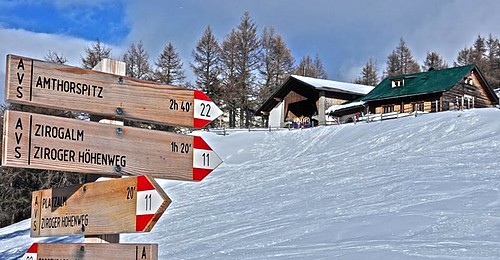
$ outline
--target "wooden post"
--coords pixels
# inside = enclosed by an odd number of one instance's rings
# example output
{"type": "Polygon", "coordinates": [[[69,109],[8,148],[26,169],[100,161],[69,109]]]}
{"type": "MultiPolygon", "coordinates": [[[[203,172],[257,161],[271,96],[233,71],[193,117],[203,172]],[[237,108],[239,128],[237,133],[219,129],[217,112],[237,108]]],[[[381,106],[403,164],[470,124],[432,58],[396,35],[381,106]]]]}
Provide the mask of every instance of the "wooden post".
{"type": "Polygon", "coordinates": [[[326,107],[325,109],[326,104],[325,91],[320,91],[319,94],[319,99],[318,118],[318,124],[321,125],[326,125],[326,117],[325,113],[326,107]]]}
{"type": "MultiPolygon", "coordinates": [[[[124,62],[108,59],[107,58],[100,61],[92,70],[97,71],[104,72],[121,76],[126,76],[126,65],[124,62]]],[[[120,238],[119,234],[103,234],[105,235],[100,235],[84,236],[84,243],[120,243],[120,238]]],[[[86,174],[86,182],[93,182],[97,180],[102,175],[94,174],[86,174]]],[[[91,120],[100,121],[103,117],[92,117],[91,115],[91,120]]],[[[118,176],[111,176],[111,178],[121,178],[118,176]]]]}

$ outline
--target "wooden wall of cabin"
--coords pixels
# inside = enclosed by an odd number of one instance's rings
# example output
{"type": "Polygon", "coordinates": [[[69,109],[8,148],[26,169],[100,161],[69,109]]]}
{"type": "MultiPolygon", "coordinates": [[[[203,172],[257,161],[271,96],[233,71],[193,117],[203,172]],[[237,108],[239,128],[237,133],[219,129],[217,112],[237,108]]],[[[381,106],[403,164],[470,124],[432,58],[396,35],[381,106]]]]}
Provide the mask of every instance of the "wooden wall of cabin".
{"type": "Polygon", "coordinates": [[[284,119],[288,118],[292,119],[298,117],[295,115],[290,111],[289,110],[289,105],[293,103],[299,102],[305,100],[307,100],[307,98],[293,91],[291,91],[285,96],[284,100],[285,104],[285,117],[284,119]]]}
{"type": "Polygon", "coordinates": [[[406,113],[410,113],[414,112],[415,106],[417,104],[423,104],[423,111],[428,112],[435,112],[442,111],[441,100],[440,92],[439,93],[431,94],[409,97],[383,101],[371,102],[369,104],[369,109],[370,113],[375,113],[377,114],[384,113],[384,107],[392,107],[392,112],[406,113]]]}
{"type": "Polygon", "coordinates": [[[444,110],[460,109],[462,105],[462,98],[464,94],[470,96],[474,98],[474,108],[484,108],[491,107],[494,105],[487,93],[486,87],[484,83],[479,78],[474,72],[468,77],[472,80],[469,85],[463,82],[458,83],[449,90],[443,93],[443,108],[447,108],[444,110]]]}
{"type": "MultiPolygon", "coordinates": [[[[327,109],[332,106],[335,105],[340,105],[348,101],[348,100],[336,98],[330,98],[326,97],[325,100],[325,108],[327,109]]],[[[316,103],[316,107],[318,108],[319,111],[319,99],[316,103]]]]}

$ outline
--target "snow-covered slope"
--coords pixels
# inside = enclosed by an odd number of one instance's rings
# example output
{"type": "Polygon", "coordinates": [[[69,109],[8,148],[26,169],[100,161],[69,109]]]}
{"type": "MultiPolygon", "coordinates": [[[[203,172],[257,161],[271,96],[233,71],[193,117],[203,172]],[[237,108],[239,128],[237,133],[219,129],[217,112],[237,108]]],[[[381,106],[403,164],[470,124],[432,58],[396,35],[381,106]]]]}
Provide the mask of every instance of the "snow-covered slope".
{"type": "MultiPolygon", "coordinates": [[[[276,132],[245,132],[222,136],[203,134],[210,145],[226,162],[200,183],[159,181],[173,202],[151,233],[121,235],[122,242],[143,242],[160,244],[160,259],[500,259],[500,109],[478,109],[477,110],[446,112],[366,124],[319,127],[314,129],[276,132]]],[[[24,221],[0,230],[0,259],[17,259],[34,240],[29,238],[29,222],[24,221]]],[[[78,242],[80,237],[52,238],[48,241],[78,242]]]]}

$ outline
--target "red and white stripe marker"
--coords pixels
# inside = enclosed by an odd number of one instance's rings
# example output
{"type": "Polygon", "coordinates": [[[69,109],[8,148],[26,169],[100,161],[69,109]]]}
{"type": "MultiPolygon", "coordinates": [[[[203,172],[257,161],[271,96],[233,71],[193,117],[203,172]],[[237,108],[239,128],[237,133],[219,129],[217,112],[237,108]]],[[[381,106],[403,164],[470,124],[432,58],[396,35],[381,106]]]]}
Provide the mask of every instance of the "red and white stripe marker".
{"type": "Polygon", "coordinates": [[[154,184],[145,176],[137,176],[137,190],[136,219],[136,231],[141,232],[147,231],[147,230],[152,228],[152,226],[161,216],[170,202],[170,200],[161,188],[156,188],[154,184]]]}
{"type": "Polygon", "coordinates": [[[38,249],[38,245],[39,244],[35,243],[31,245],[31,246],[23,256],[21,259],[22,260],[37,260],[38,249]]]}
{"type": "Polygon", "coordinates": [[[224,113],[215,105],[215,104],[210,98],[201,91],[195,90],[194,93],[194,119],[193,126],[196,128],[202,128],[210,123],[218,117],[224,113]]]}
{"type": "Polygon", "coordinates": [[[198,136],[194,136],[193,151],[193,181],[201,181],[207,176],[217,167],[222,163],[222,160],[212,149],[202,138],[198,136]]]}

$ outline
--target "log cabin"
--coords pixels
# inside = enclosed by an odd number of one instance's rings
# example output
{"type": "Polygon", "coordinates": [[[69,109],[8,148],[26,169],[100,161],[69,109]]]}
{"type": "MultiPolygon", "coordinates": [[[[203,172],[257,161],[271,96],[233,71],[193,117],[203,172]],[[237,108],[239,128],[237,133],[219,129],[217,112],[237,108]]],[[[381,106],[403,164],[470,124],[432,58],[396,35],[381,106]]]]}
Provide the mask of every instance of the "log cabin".
{"type": "Polygon", "coordinates": [[[374,88],[371,92],[355,101],[350,105],[347,104],[342,107],[332,108],[327,111],[331,117],[340,117],[357,112],[374,114],[399,113],[428,112],[436,112],[459,109],[482,108],[492,107],[499,104],[499,99],[495,92],[487,82],[478,67],[473,65],[469,65],[438,70],[431,69],[425,72],[409,74],[399,75],[386,78],[374,88]]]}
{"type": "Polygon", "coordinates": [[[372,90],[374,86],[369,86],[357,84],[335,81],[294,75],[290,75],[287,79],[263,104],[257,111],[256,115],[264,117],[266,127],[284,127],[291,120],[301,117],[306,117],[312,119],[318,124],[324,124],[326,120],[325,112],[328,107],[333,105],[340,104],[362,97],[372,90]]]}

